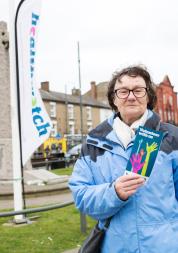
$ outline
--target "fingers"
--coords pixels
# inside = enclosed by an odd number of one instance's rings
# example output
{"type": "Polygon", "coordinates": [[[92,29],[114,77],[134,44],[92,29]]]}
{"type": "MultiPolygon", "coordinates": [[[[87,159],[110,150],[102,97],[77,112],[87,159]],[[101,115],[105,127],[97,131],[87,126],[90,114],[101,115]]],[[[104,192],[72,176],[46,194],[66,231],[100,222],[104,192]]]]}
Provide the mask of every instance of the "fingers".
{"type": "Polygon", "coordinates": [[[140,187],[144,184],[145,180],[139,175],[135,173],[131,173],[133,174],[130,174],[122,176],[116,180],[115,184],[115,188],[116,192],[118,195],[122,200],[126,200],[137,191],[139,187],[140,187]]]}
{"type": "Polygon", "coordinates": [[[131,196],[135,193],[136,193],[136,190],[131,190],[127,192],[127,196],[129,196],[127,198],[131,196]]]}
{"type": "Polygon", "coordinates": [[[121,182],[125,182],[131,180],[138,179],[142,177],[138,174],[134,173],[129,173],[131,174],[121,176],[118,180],[121,182]]]}
{"type": "Polygon", "coordinates": [[[122,183],[123,188],[125,188],[129,186],[133,186],[142,185],[144,183],[144,179],[140,177],[135,179],[134,179],[123,182],[122,183]]]}
{"type": "Polygon", "coordinates": [[[142,183],[138,184],[131,185],[126,187],[123,187],[123,189],[126,193],[127,192],[134,190],[138,190],[136,189],[140,187],[143,185],[143,181],[142,183]]]}

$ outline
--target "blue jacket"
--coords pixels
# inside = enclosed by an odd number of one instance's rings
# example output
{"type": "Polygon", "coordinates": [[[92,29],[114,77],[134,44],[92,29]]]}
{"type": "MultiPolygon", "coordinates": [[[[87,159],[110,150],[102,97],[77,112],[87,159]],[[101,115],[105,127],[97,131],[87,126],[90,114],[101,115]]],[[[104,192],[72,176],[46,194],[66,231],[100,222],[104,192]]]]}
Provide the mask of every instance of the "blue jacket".
{"type": "Polygon", "coordinates": [[[106,233],[102,247],[101,253],[178,253],[178,128],[170,124],[160,122],[160,118],[157,114],[150,111],[151,115],[146,121],[145,126],[151,129],[162,131],[164,134],[163,140],[150,177],[148,181],[144,186],[140,187],[136,193],[126,201],[122,201],[115,192],[114,183],[117,178],[123,175],[132,149],[134,138],[125,150],[112,128],[114,116],[105,121],[89,133],[86,143],[82,146],[81,156],[76,163],[74,169],[69,185],[72,191],[76,206],[82,212],[89,215],[98,220],[100,228],[102,228],[106,218],[113,216],[109,227],[106,233]]]}

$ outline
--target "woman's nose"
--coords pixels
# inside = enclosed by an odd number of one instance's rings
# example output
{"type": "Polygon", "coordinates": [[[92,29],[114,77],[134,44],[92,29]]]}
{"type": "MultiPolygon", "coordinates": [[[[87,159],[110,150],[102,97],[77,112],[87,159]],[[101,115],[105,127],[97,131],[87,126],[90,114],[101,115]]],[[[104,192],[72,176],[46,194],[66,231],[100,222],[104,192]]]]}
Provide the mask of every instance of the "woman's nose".
{"type": "Polygon", "coordinates": [[[129,99],[133,100],[134,99],[135,101],[136,98],[133,93],[133,91],[130,91],[129,95],[127,99],[129,99]]]}

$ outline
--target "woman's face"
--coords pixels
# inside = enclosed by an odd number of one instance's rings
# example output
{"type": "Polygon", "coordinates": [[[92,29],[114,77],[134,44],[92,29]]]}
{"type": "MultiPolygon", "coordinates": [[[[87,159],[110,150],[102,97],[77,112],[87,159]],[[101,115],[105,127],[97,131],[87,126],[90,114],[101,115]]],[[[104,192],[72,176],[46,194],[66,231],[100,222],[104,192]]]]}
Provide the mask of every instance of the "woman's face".
{"type": "MultiPolygon", "coordinates": [[[[132,91],[129,95],[127,98],[118,98],[115,93],[114,102],[114,103],[120,113],[122,119],[126,124],[131,125],[131,124],[142,116],[147,108],[148,98],[147,92],[144,97],[139,98],[135,97],[132,91]]],[[[132,90],[136,88],[146,88],[146,84],[144,79],[140,76],[135,77],[131,77],[127,75],[125,75],[120,78],[120,81],[117,80],[115,85],[114,90],[123,88],[127,89],[132,90]]]]}

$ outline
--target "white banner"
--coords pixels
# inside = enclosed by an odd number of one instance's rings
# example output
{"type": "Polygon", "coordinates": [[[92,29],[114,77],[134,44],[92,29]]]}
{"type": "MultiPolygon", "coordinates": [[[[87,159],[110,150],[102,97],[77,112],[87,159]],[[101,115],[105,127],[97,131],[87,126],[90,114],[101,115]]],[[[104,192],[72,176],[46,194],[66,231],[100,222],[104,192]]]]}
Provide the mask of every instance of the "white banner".
{"type": "Polygon", "coordinates": [[[22,154],[22,159],[23,165],[26,163],[33,153],[49,136],[51,129],[51,122],[45,108],[39,92],[35,77],[35,68],[37,52],[37,38],[39,27],[41,0],[25,0],[21,5],[17,18],[17,36],[18,54],[19,72],[20,106],[21,128],[22,154]]]}

